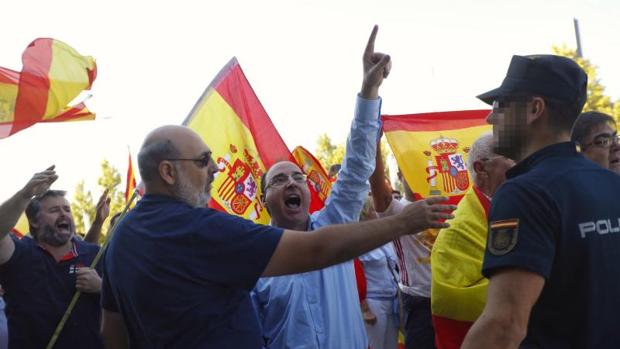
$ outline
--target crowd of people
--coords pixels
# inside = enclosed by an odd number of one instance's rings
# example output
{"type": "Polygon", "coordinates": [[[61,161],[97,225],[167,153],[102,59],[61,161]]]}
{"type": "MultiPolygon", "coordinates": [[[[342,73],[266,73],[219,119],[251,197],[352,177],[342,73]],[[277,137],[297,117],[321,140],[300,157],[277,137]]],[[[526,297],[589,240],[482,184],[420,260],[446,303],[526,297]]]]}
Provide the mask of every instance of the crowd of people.
{"type": "Polygon", "coordinates": [[[403,197],[386,180],[381,150],[380,87],[391,71],[391,57],[373,50],[378,28],[374,27],[363,54],[363,82],[357,98],[344,161],[329,172],[336,178],[324,208],[310,214],[310,193],[305,174],[295,162],[279,161],[267,169],[260,183],[261,200],[271,217],[271,225],[261,225],[206,207],[217,168],[209,146],[191,129],[181,126],[160,126],[146,137],[137,158],[145,195],[117,224],[102,261],[92,266],[98,252],[102,224],[110,212],[107,192],[100,198],[92,227],[83,240],[76,233],[70,206],[64,192],[50,188],[59,177],[53,166],[35,174],[16,194],[0,205],[0,277],[7,321],[0,321],[0,348],[45,348],[57,334],[56,348],[254,348],[395,349],[402,331],[406,349],[445,348],[615,348],[620,346],[620,334],[614,326],[619,317],[620,207],[613,204],[620,189],[620,145],[613,117],[597,112],[581,113],[586,100],[587,74],[571,59],[550,55],[514,56],[501,86],[477,97],[493,107],[487,119],[494,132],[480,136],[471,147],[467,166],[473,184],[456,207],[444,197],[419,198],[401,174],[403,197]],[[24,211],[28,217],[30,235],[20,239],[9,232],[24,211]],[[62,330],[56,329],[76,290],[82,293],[62,330]]]}

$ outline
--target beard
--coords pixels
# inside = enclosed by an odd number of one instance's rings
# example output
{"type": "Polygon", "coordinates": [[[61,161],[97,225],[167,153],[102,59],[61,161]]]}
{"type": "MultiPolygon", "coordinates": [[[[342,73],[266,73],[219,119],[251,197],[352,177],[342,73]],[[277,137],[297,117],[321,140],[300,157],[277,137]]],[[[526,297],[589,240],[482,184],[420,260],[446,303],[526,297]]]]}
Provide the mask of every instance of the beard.
{"type": "Polygon", "coordinates": [[[175,195],[181,200],[189,205],[193,207],[205,207],[210,199],[211,182],[209,182],[205,188],[197,188],[193,186],[185,174],[182,170],[178,171],[179,176],[179,180],[175,184],[175,195]]]}
{"type": "Polygon", "coordinates": [[[53,226],[49,225],[43,226],[41,230],[37,234],[36,239],[41,242],[43,242],[51,246],[58,247],[62,246],[68,242],[73,236],[75,229],[72,223],[67,232],[62,232],[57,228],[53,226]]]}
{"type": "Polygon", "coordinates": [[[503,130],[498,132],[498,137],[494,139],[493,146],[493,153],[504,156],[507,158],[512,159],[518,161],[523,153],[526,142],[526,137],[524,133],[519,131],[513,132],[507,132],[503,130]]]}

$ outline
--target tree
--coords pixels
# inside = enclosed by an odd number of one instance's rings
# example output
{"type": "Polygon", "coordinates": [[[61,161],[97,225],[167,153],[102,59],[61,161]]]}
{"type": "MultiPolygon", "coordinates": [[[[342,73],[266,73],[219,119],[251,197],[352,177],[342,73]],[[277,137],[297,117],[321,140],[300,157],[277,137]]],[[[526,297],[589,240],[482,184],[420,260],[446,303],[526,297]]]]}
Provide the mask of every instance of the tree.
{"type": "MultiPolygon", "coordinates": [[[[342,164],[346,152],[344,143],[334,145],[327,134],[321,134],[317,140],[317,147],[315,155],[325,170],[328,171],[330,166],[336,164],[342,164]]],[[[384,136],[381,140],[382,148],[381,148],[383,157],[382,157],[386,174],[385,174],[389,179],[389,169],[386,163],[389,156],[393,156],[391,149],[387,143],[387,142],[384,136]]]]}
{"type": "Polygon", "coordinates": [[[588,59],[582,57],[578,57],[576,50],[570,48],[565,45],[560,46],[553,46],[552,50],[554,54],[566,57],[573,60],[584,69],[588,76],[587,95],[587,100],[582,111],[596,111],[605,113],[613,116],[617,123],[620,119],[620,104],[618,101],[612,102],[611,98],[605,94],[605,88],[601,83],[598,77],[598,67],[590,62],[588,59]]]}
{"type": "Polygon", "coordinates": [[[344,144],[334,145],[330,138],[327,134],[323,134],[319,136],[317,142],[316,157],[326,171],[329,171],[330,166],[336,164],[341,164],[344,158],[345,150],[344,144]]]}
{"type": "MultiPolygon", "coordinates": [[[[72,211],[76,227],[76,231],[85,234],[90,226],[95,217],[95,210],[96,200],[93,200],[93,196],[91,190],[85,191],[83,180],[77,184],[72,204],[72,211]]],[[[119,171],[104,159],[101,164],[101,174],[97,181],[98,185],[102,188],[101,192],[108,189],[108,195],[111,199],[110,206],[110,216],[122,211],[125,205],[123,193],[118,187],[121,182],[121,177],[119,171]]],[[[102,228],[102,238],[109,229],[109,220],[106,220],[102,228]]]]}
{"type": "Polygon", "coordinates": [[[93,202],[91,191],[84,192],[84,179],[77,184],[71,205],[76,231],[83,235],[86,234],[86,226],[89,226],[91,221],[95,216],[95,206],[93,202]],[[88,223],[87,225],[85,222],[85,218],[88,223]]]}

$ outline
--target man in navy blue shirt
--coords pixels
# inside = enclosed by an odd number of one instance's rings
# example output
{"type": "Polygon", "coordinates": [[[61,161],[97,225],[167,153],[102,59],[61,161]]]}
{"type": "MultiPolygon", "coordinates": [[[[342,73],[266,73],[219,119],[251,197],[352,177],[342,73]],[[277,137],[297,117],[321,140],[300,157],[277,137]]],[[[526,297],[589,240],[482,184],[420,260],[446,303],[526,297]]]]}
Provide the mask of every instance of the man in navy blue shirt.
{"type": "Polygon", "coordinates": [[[568,58],[548,55],[513,56],[506,78],[500,87],[478,97],[494,107],[487,121],[493,125],[494,145],[497,153],[520,161],[507,174],[508,179],[499,189],[493,199],[489,221],[489,229],[483,274],[490,279],[487,302],[482,314],[468,334],[462,348],[604,348],[617,348],[620,342],[618,327],[620,312],[620,207],[617,203],[617,194],[620,190],[620,177],[584,158],[576,144],[569,141],[571,128],[586,100],[587,75],[577,64],[568,58]]]}
{"type": "Polygon", "coordinates": [[[70,207],[63,191],[49,190],[50,185],[58,178],[53,166],[44,171],[35,174],[25,187],[0,206],[0,283],[5,291],[6,313],[8,320],[9,348],[27,348],[40,349],[46,346],[69,304],[74,293],[79,289],[83,293],[60,335],[54,348],[104,348],[99,332],[101,313],[99,296],[101,281],[97,270],[88,268],[99,250],[98,245],[85,242],[75,237],[75,229],[70,207]],[[31,236],[19,240],[9,233],[25,209],[28,220],[31,236]]]}
{"type": "Polygon", "coordinates": [[[328,226],[308,233],[261,225],[205,207],[217,168],[211,156],[211,151],[198,134],[184,126],[163,126],[148,135],[137,157],[146,195],[118,225],[105,256],[102,294],[104,339],[112,348],[242,348],[261,348],[261,339],[257,316],[252,306],[249,293],[260,276],[272,276],[309,271],[342,262],[402,235],[432,227],[443,227],[442,218],[451,217],[446,211],[454,208],[450,205],[438,205],[446,198],[430,198],[410,207],[398,216],[364,223],[328,226]]]}

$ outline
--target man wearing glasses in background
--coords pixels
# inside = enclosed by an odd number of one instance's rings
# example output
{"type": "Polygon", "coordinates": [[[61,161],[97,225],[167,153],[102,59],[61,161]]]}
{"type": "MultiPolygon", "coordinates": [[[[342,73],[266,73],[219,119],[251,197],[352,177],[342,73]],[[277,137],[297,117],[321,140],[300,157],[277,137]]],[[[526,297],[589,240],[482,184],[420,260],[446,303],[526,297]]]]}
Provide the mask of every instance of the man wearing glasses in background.
{"type": "MultiPolygon", "coordinates": [[[[383,80],[389,74],[390,56],[374,52],[374,41],[377,30],[375,26],[363,56],[364,76],[362,88],[357,98],[355,115],[346,147],[346,155],[336,181],[323,209],[311,215],[308,210],[310,201],[310,194],[303,171],[294,163],[285,161],[274,164],[266,173],[261,183],[264,203],[271,216],[272,226],[303,231],[315,230],[323,226],[357,221],[369,191],[368,180],[374,169],[376,144],[380,128],[379,118],[381,102],[377,92],[383,80]]],[[[364,349],[368,347],[365,329],[360,312],[353,263],[351,261],[317,271],[300,274],[259,279],[252,293],[252,298],[261,323],[266,348],[339,348],[364,349]]]]}
{"type": "Polygon", "coordinates": [[[570,140],[580,145],[583,155],[600,166],[609,169],[614,172],[620,174],[620,149],[619,140],[614,119],[610,116],[603,113],[591,111],[580,114],[573,127],[570,140]]]}

